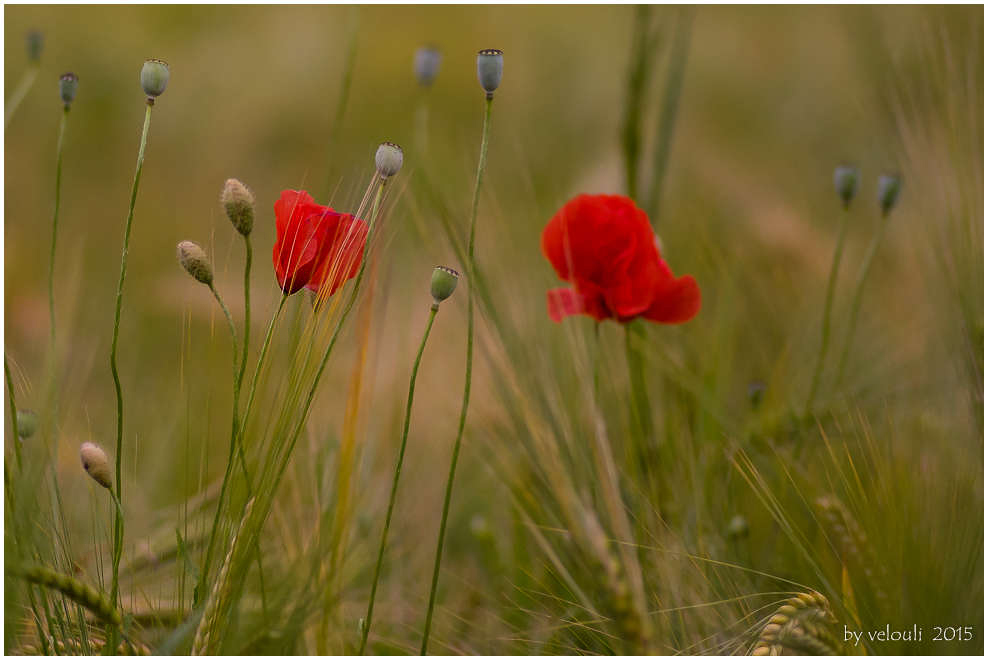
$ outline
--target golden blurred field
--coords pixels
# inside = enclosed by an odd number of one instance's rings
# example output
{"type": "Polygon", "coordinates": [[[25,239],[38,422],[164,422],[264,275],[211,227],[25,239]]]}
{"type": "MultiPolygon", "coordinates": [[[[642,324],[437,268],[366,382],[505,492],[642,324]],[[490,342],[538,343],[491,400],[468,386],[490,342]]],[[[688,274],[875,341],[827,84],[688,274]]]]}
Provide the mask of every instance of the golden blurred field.
{"type": "MultiPolygon", "coordinates": [[[[48,333],[47,282],[61,72],[74,71],[81,78],[66,135],[55,293],[58,328],[58,415],[50,445],[62,498],[59,561],[78,562],[95,583],[110,524],[106,505],[78,467],[79,442],[113,445],[115,414],[108,359],[121,242],[144,107],[138,76],[146,57],[168,60],[172,79],[155,106],[133,229],[121,327],[120,360],[126,403],[126,564],[147,543],[186,525],[183,504],[222,476],[229,428],[229,336],[213,299],[176,264],[174,244],[188,238],[206,247],[235,319],[242,316],[242,249],[217,200],[227,177],[243,180],[255,193],[252,356],[281,294],[269,261],[275,234],[272,206],[284,188],[306,189],[340,210],[354,211],[374,169],[374,150],[385,139],[404,145],[406,163],[393,189],[378,258],[358,437],[353,564],[333,615],[335,652],[352,652],[388,487],[411,364],[429,306],[428,276],[436,263],[461,268],[439,216],[466,237],[484,99],[476,79],[475,51],[492,45],[505,50],[504,80],[496,95],[489,157],[478,222],[478,263],[493,292],[497,319],[481,316],[473,401],[453,505],[433,653],[621,652],[580,637],[553,646],[532,620],[575,617],[561,586],[555,601],[523,579],[559,569],[541,541],[519,541],[517,480],[544,467],[526,447],[518,418],[579,420],[592,328],[585,318],[555,326],[545,313],[545,290],[558,284],[539,247],[540,232],[557,208],[579,192],[624,193],[621,135],[634,9],[626,6],[16,6],[4,7],[5,99],[28,65],[23,36],[35,28],[45,36],[39,78],[5,130],[5,346],[20,407],[42,408],[48,333]],[[350,34],[357,35],[351,95],[335,146],[328,146],[350,34]],[[413,51],[429,43],[444,55],[437,81],[424,91],[412,75],[413,51]],[[523,395],[528,382],[546,393],[545,411],[523,395]],[[501,323],[510,323],[519,343],[502,340],[501,323]]],[[[649,327],[650,380],[669,443],[659,469],[675,473],[661,492],[675,503],[661,525],[625,501],[645,537],[674,536],[687,551],[805,582],[803,558],[732,463],[746,438],[803,405],[819,341],[817,327],[841,209],[831,183],[834,165],[851,161],[862,169],[862,186],[853,206],[838,299],[846,306],[855,273],[877,225],[876,180],[884,172],[901,172],[905,185],[868,281],[845,389],[828,392],[799,450],[779,445],[754,461],[796,520],[801,502],[773,461],[781,456],[824,495],[832,485],[821,437],[851,445],[889,442],[894,462],[869,464],[901,510],[858,512],[883,564],[930,577],[903,578],[902,609],[872,612],[874,622],[901,625],[967,612],[940,625],[977,625],[973,645],[874,646],[869,653],[975,653],[982,648],[983,401],[983,7],[702,7],[696,8],[660,210],[653,222],[673,272],[694,274],[704,294],[700,316],[682,327],[649,327]],[[741,512],[764,544],[741,550],[720,538],[726,523],[741,512]],[[964,553],[939,579],[926,569],[941,547],[964,553]],[[764,412],[748,412],[748,383],[767,382],[764,412]],[[920,595],[938,579],[961,593],[920,595]],[[908,548],[893,559],[880,549],[908,548]]],[[[379,596],[377,652],[415,652],[461,388],[466,296],[459,292],[440,312],[421,370],[386,579],[379,596]]],[[[312,512],[329,487],[360,336],[354,322],[334,356],[266,530],[265,570],[289,573],[315,534],[312,512]]],[[[621,415],[628,396],[619,328],[607,322],[601,328],[610,416],[621,415]]],[[[735,630],[706,646],[689,620],[673,625],[657,652],[743,652],[749,637],[735,630]]],[[[648,596],[683,607],[707,585],[715,596],[757,584],[708,576],[652,589],[644,558],[648,596]]],[[[123,581],[124,606],[153,608],[176,601],[176,576],[166,569],[145,581],[123,581]]],[[[306,626],[294,644],[231,648],[229,652],[318,652],[306,626]]],[[[659,79],[648,88],[644,144],[655,141],[659,79]]],[[[631,499],[642,485],[622,463],[623,492],[631,499]]],[[[657,7],[654,20],[675,26],[676,8],[657,7]]],[[[533,527],[550,528],[560,520],[536,519],[537,508],[525,510],[533,527]]],[[[293,347],[279,335],[275,356],[286,363],[293,347]]],[[[825,570],[840,592],[841,567],[820,561],[825,570]]],[[[304,318],[309,303],[297,295],[288,312],[304,318]]],[[[8,612],[4,650],[17,646],[8,612]]],[[[277,382],[259,405],[274,412],[277,382]]],[[[741,614],[717,613],[704,626],[741,614]]]]}

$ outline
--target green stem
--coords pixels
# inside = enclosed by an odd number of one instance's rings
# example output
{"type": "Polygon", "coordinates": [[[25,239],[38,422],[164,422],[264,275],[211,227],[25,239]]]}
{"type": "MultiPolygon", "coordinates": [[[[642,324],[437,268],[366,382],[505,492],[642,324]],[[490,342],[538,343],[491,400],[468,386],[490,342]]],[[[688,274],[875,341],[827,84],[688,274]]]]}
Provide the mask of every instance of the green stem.
{"type": "Polygon", "coordinates": [[[429,317],[424,334],[413,365],[410,380],[403,427],[397,462],[395,469],[386,517],[380,543],[371,589],[367,612],[364,622],[361,641],[358,655],[363,655],[365,650],[372,621],[375,598],[395,502],[407,442],[417,374],[426,343],[439,307],[438,303],[434,303],[431,308],[429,317]]]}
{"type": "Polygon", "coordinates": [[[805,407],[804,415],[809,415],[818,389],[823,368],[829,345],[831,326],[831,316],[837,278],[844,247],[849,215],[847,204],[841,221],[836,245],[828,280],[821,334],[821,344],[815,368],[809,395],[805,407]]]}
{"type": "Polygon", "coordinates": [[[7,357],[5,352],[4,359],[4,365],[6,386],[8,395],[8,400],[10,411],[11,426],[12,428],[15,459],[19,471],[22,466],[22,459],[17,417],[17,410],[15,400],[13,381],[7,357]]]}
{"type": "Polygon", "coordinates": [[[248,356],[251,321],[250,275],[252,263],[252,245],[249,235],[244,236],[246,253],[244,277],[244,297],[245,303],[244,336],[239,371],[237,378],[237,391],[239,392],[242,385],[248,356]]]}
{"type": "MultiPolygon", "coordinates": [[[[123,398],[117,364],[117,350],[124,283],[126,275],[128,251],[136,201],[148,138],[153,102],[150,98],[147,104],[125,229],[120,272],[116,295],[114,322],[111,346],[110,365],[115,388],[117,417],[116,434],[115,475],[116,499],[122,505],[123,398]]],[[[118,599],[119,562],[121,558],[123,545],[123,517],[119,507],[115,517],[113,538],[114,542],[111,589],[111,604],[116,607],[118,599]]],[[[114,648],[116,640],[113,640],[109,648],[114,648]]]]}
{"type": "Polygon", "coordinates": [[[33,85],[40,69],[40,64],[34,63],[29,66],[11,97],[5,104],[5,114],[4,125],[5,129],[21,103],[33,85]]]}
{"type": "Polygon", "coordinates": [[[626,183],[629,197],[636,200],[638,178],[639,160],[642,142],[642,111],[644,103],[644,93],[650,70],[649,41],[650,7],[646,5],[639,5],[636,10],[631,54],[628,73],[625,115],[622,130],[622,137],[626,183]]]}
{"type": "Polygon", "coordinates": [[[212,558],[215,548],[219,523],[226,493],[234,462],[234,452],[240,438],[246,430],[246,423],[253,403],[260,372],[271,342],[274,328],[288,298],[287,294],[282,296],[279,305],[268,326],[252,379],[247,401],[242,418],[235,424],[231,439],[230,453],[218,500],[200,578],[195,589],[194,603],[197,607],[205,595],[204,587],[207,583],[212,558]]]}
{"type": "Polygon", "coordinates": [[[889,214],[885,213],[882,217],[879,228],[869,247],[859,273],[853,296],[850,319],[839,363],[835,385],[839,385],[842,380],[851,344],[852,344],[862,299],[863,289],[873,261],[888,225],[889,214]]]}
{"type": "Polygon", "coordinates": [[[626,357],[632,393],[632,399],[631,404],[633,421],[646,440],[650,440],[653,434],[653,426],[647,385],[641,353],[635,345],[633,335],[644,337],[645,329],[636,321],[625,325],[625,339],[626,357]]]}
{"type": "Polygon", "coordinates": [[[226,318],[231,336],[233,351],[233,373],[234,395],[234,428],[236,428],[237,406],[237,387],[239,370],[238,365],[238,350],[235,326],[231,315],[227,307],[213,284],[209,284],[208,287],[222,310],[226,318]]]}
{"type": "Polygon", "coordinates": [[[475,254],[476,223],[479,203],[479,195],[487,157],[493,96],[489,95],[486,100],[480,152],[473,196],[466,268],[468,293],[468,318],[466,360],[464,389],[456,438],[454,443],[440,524],[428,605],[421,649],[421,655],[425,655],[427,651],[440,571],[446,527],[456,468],[467,416],[471,392],[474,332],[474,278],[476,269],[475,254]]]}
{"type": "Polygon", "coordinates": [[[54,303],[54,273],[56,253],[56,246],[58,219],[60,209],[63,147],[69,111],[69,105],[65,104],[60,123],[57,144],[55,191],[54,211],[53,211],[48,282],[49,313],[50,319],[50,351],[53,366],[55,362],[55,353],[56,331],[54,303]]]}
{"type": "Polygon", "coordinates": [[[335,114],[327,143],[327,161],[326,182],[323,190],[324,194],[323,199],[328,199],[330,195],[332,178],[333,166],[338,156],[336,144],[347,106],[351,86],[356,53],[357,37],[359,22],[359,7],[355,7],[350,18],[347,34],[347,44],[344,59],[343,76],[335,114]]]}

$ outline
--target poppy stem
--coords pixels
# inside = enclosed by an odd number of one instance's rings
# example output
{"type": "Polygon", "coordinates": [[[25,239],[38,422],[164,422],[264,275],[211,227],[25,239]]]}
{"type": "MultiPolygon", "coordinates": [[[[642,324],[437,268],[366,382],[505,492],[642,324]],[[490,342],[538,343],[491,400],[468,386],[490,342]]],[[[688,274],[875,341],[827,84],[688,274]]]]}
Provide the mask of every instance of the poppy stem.
{"type": "Polygon", "coordinates": [[[48,288],[50,327],[50,358],[52,362],[52,386],[54,390],[56,329],[54,303],[54,273],[56,253],[56,246],[58,219],[60,207],[63,152],[64,137],[66,132],[69,109],[69,105],[65,104],[60,121],[57,145],[54,207],[52,221],[52,235],[51,239],[48,281],[48,288]]]}
{"type": "Polygon", "coordinates": [[[821,335],[821,345],[816,364],[809,394],[805,407],[804,416],[809,416],[818,389],[825,359],[828,351],[831,327],[831,316],[838,272],[842,258],[849,216],[847,203],[840,225],[838,236],[827,285],[826,295],[821,335]]]}
{"type": "MultiPolygon", "coordinates": [[[[146,109],[125,228],[120,270],[116,296],[113,332],[111,344],[110,365],[115,388],[117,417],[116,432],[115,475],[116,499],[120,505],[116,511],[113,536],[114,542],[110,599],[112,608],[116,608],[118,600],[119,574],[119,565],[123,548],[124,524],[122,509],[123,397],[117,364],[117,351],[124,284],[126,276],[129,243],[133,222],[134,212],[148,139],[153,103],[149,98],[146,109]]],[[[111,637],[109,648],[116,648],[116,632],[111,637]]]]}
{"type": "Polygon", "coordinates": [[[475,255],[476,224],[479,202],[479,196],[487,157],[493,97],[489,95],[486,99],[481,145],[473,197],[466,269],[467,270],[468,306],[467,310],[468,320],[465,377],[463,396],[456,438],[454,443],[441,518],[429,599],[420,654],[426,656],[435,603],[446,528],[456,468],[467,416],[471,391],[474,335],[474,280],[476,268],[475,255]]]}
{"type": "Polygon", "coordinates": [[[375,598],[395,502],[406,447],[415,388],[416,379],[422,356],[439,307],[438,303],[434,303],[431,308],[425,331],[414,362],[411,374],[402,433],[386,517],[383,529],[373,578],[367,612],[362,627],[362,636],[358,655],[363,655],[366,647],[372,620],[375,598]]]}
{"type": "Polygon", "coordinates": [[[349,98],[357,48],[357,37],[360,20],[359,6],[351,8],[347,29],[347,40],[343,66],[343,75],[335,113],[327,144],[327,163],[326,178],[322,199],[329,200],[332,187],[333,164],[338,156],[336,148],[337,139],[342,125],[349,98]]]}
{"type": "Polygon", "coordinates": [[[653,433],[653,429],[648,390],[641,353],[635,344],[635,334],[640,338],[644,337],[644,328],[635,320],[625,326],[625,340],[626,356],[632,393],[631,409],[633,422],[642,434],[643,439],[649,441],[653,433]]]}
{"type": "Polygon", "coordinates": [[[882,240],[888,224],[889,213],[883,213],[879,228],[869,247],[859,273],[852,301],[850,320],[846,334],[838,368],[835,386],[840,386],[855,331],[860,308],[864,285],[870,271],[871,266],[879,245],[882,240]]]}
{"type": "Polygon", "coordinates": [[[4,128],[6,129],[13,116],[33,85],[40,70],[40,64],[37,62],[32,62],[29,66],[11,97],[5,104],[5,111],[4,128]]]}

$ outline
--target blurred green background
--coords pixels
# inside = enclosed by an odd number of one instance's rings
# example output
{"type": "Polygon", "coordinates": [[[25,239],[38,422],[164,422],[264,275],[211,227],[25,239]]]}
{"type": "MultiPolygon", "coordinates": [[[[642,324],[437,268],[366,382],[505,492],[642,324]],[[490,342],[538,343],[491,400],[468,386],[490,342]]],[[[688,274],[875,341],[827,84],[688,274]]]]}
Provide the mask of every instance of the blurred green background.
{"type": "MultiPolygon", "coordinates": [[[[138,77],[144,58],[167,59],[172,80],[156,104],[134,223],[120,343],[128,432],[140,448],[126,460],[133,508],[149,516],[129,529],[137,536],[156,525],[152,512],[181,500],[221,472],[227,431],[229,349],[223,322],[205,289],[194,284],[175,262],[174,245],[185,238],[201,243],[213,257],[219,287],[239,319],[241,248],[217,200],[225,178],[238,177],[256,193],[254,337],[260,337],[279,295],[268,258],[275,238],[272,206],[283,188],[305,188],[342,210],[354,210],[372,172],[375,146],[386,139],[405,146],[405,165],[391,201],[376,320],[371,427],[394,428],[428,303],[428,277],[435,263],[461,268],[436,216],[443,211],[464,236],[480,134],[483,96],[475,77],[475,51],[492,46],[505,51],[504,80],[496,95],[488,172],[481,200],[477,257],[500,293],[501,313],[513,317],[531,342],[555,342],[543,296],[556,279],[538,249],[541,230],[556,209],[578,192],[624,192],[620,138],[634,8],[617,6],[380,6],[356,7],[178,6],[5,6],[5,97],[9,98],[27,65],[24,37],[33,28],[45,34],[39,78],[5,131],[5,344],[24,407],[39,406],[47,340],[46,274],[53,198],[59,74],[73,70],[81,79],[66,135],[56,288],[60,362],[59,465],[73,475],[78,441],[113,442],[113,390],[107,363],[123,229],[144,109],[138,77]],[[351,93],[337,143],[328,148],[348,37],[355,28],[357,50],[351,93]],[[429,43],[444,55],[437,81],[424,91],[412,76],[413,51],[429,43]],[[417,186],[424,176],[438,192],[439,206],[417,186]]],[[[935,428],[967,410],[959,395],[955,317],[943,310],[955,293],[937,278],[934,235],[961,209],[969,217],[968,262],[951,255],[980,324],[983,136],[980,111],[964,101],[983,98],[983,7],[701,7],[696,10],[662,206],[655,223],[673,272],[695,274],[704,293],[704,308],[691,324],[654,337],[680,339],[702,352],[728,341],[738,358],[716,393],[727,407],[743,407],[747,383],[786,368],[796,375],[790,399],[802,398],[817,343],[815,332],[840,211],[832,183],[832,168],[843,161],[860,165],[863,179],[849,234],[847,287],[877,224],[876,179],[887,170],[905,174],[904,190],[869,284],[854,358],[864,372],[880,371],[886,387],[857,390],[866,401],[905,392],[935,428]]],[[[416,508],[433,517],[459,402],[464,296],[443,307],[423,369],[412,439],[424,449],[409,456],[405,489],[426,486],[416,508]]],[[[350,358],[339,355],[324,383],[314,421],[322,434],[338,428],[350,358]]],[[[460,480],[480,485],[456,513],[463,528],[477,509],[497,509],[483,500],[493,478],[479,454],[466,451],[460,480]]],[[[471,421],[482,428],[502,416],[483,364],[478,368],[471,421]]],[[[84,519],[93,504],[84,497],[67,497],[68,508],[84,519]]],[[[981,462],[975,443],[943,449],[981,462]]],[[[430,561],[431,539],[409,559],[421,568],[430,561]]],[[[383,470],[391,461],[391,446],[376,448],[383,470]]],[[[657,123],[651,110],[644,123],[650,145],[657,123]]],[[[649,86],[649,108],[657,108],[658,84],[649,86]]],[[[68,493],[83,493],[88,484],[66,482],[68,493]]],[[[383,492],[365,495],[379,505],[383,492]]]]}

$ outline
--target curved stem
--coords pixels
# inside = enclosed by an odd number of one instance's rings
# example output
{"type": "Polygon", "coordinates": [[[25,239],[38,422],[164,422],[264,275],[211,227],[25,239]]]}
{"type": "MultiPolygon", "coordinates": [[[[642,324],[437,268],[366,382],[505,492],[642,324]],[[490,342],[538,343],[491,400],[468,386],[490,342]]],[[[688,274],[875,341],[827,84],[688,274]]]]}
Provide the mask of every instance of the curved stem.
{"type": "MultiPolygon", "coordinates": [[[[135,174],[132,186],[128,213],[126,221],[120,272],[117,288],[113,332],[111,346],[110,365],[115,387],[117,416],[116,435],[115,473],[116,499],[122,508],[122,454],[123,432],[123,398],[117,364],[117,350],[123,291],[127,267],[127,259],[135,206],[148,137],[153,104],[149,100],[146,109],[135,174]]],[[[115,516],[114,533],[114,544],[111,589],[111,604],[116,608],[118,597],[118,588],[119,566],[123,544],[123,516],[119,507],[115,516]]]]}
{"type": "Polygon", "coordinates": [[[22,461],[19,432],[18,428],[17,411],[12,376],[7,357],[5,352],[4,357],[4,366],[6,386],[7,390],[11,424],[13,435],[13,441],[15,457],[18,470],[20,470],[22,465],[22,461]]]}
{"type": "Polygon", "coordinates": [[[869,247],[859,273],[852,301],[851,314],[839,363],[835,385],[839,385],[842,379],[856,327],[864,286],[879,245],[883,238],[888,222],[889,214],[883,214],[879,228],[869,247]]]}
{"type": "Polygon", "coordinates": [[[5,104],[5,112],[4,125],[5,129],[21,103],[33,85],[40,69],[40,64],[33,62],[25,72],[20,82],[10,98],[5,104]]]}
{"type": "Polygon", "coordinates": [[[233,360],[234,408],[234,427],[236,427],[237,393],[237,386],[239,370],[238,367],[238,351],[235,327],[232,317],[227,307],[213,284],[208,285],[211,292],[218,303],[226,318],[231,335],[233,360]]]}
{"type": "Polygon", "coordinates": [[[465,377],[463,396],[456,439],[455,439],[446,488],[438,538],[428,606],[424,628],[421,654],[425,655],[427,650],[436,595],[446,527],[456,467],[465,426],[471,392],[474,330],[474,286],[473,282],[476,269],[475,254],[476,223],[479,201],[479,195],[487,156],[493,97],[488,95],[486,101],[480,153],[473,195],[470,230],[468,245],[467,281],[468,293],[468,320],[465,377]]]}
{"type": "Polygon", "coordinates": [[[838,236],[828,280],[821,334],[821,345],[815,368],[809,395],[805,407],[804,415],[809,415],[818,389],[825,359],[828,351],[831,327],[831,315],[838,272],[842,257],[848,223],[847,205],[840,224],[838,236]]]}
{"type": "Polygon", "coordinates": [[[362,629],[362,637],[358,655],[363,655],[365,650],[372,621],[375,598],[395,502],[406,447],[415,388],[416,378],[426,343],[439,307],[438,303],[432,305],[427,325],[412,368],[398,457],[395,469],[387,512],[380,543],[371,589],[367,612],[362,629]]]}

